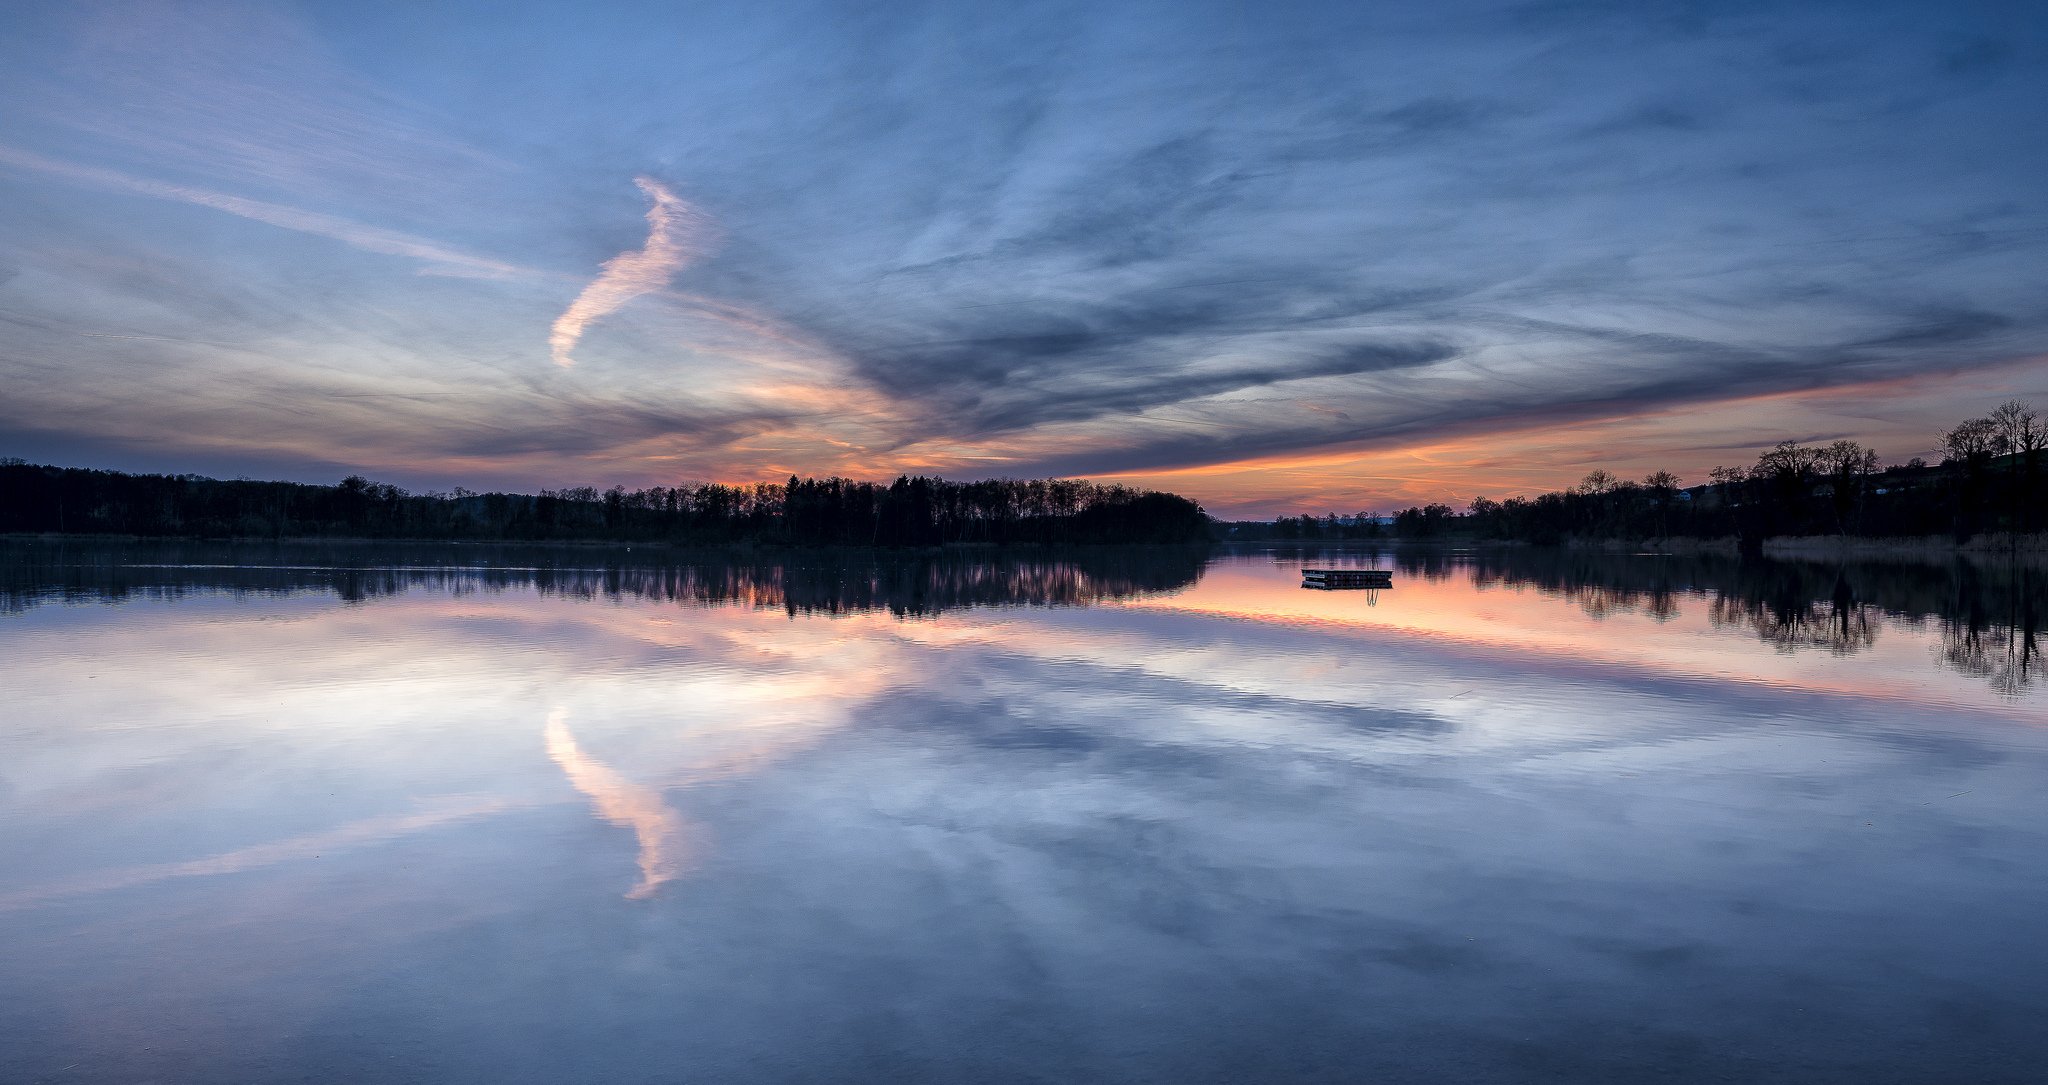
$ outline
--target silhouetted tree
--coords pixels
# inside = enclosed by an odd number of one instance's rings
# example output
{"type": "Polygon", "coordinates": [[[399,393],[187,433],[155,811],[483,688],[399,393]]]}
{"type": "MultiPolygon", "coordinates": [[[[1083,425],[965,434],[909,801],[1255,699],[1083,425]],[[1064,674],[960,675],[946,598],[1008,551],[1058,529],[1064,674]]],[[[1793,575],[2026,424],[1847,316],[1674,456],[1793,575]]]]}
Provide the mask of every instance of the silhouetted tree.
{"type": "Polygon", "coordinates": [[[120,473],[0,463],[0,532],[67,532],[212,537],[356,536],[380,538],[543,539],[613,539],[715,544],[745,541],[808,546],[923,547],[956,544],[1197,542],[1209,539],[1209,521],[1197,503],[1176,495],[1068,480],[987,480],[965,483],[906,476],[887,486],[836,478],[741,486],[711,484],[643,489],[576,487],[520,494],[414,494],[352,474],[335,486],[120,473]]]}
{"type": "Polygon", "coordinates": [[[1678,492],[1678,477],[1667,471],[1659,470],[1645,477],[1644,486],[1657,509],[1658,537],[1669,536],[1669,521],[1670,507],[1678,492]]]}
{"type": "Polygon", "coordinates": [[[2044,444],[2048,442],[2048,428],[2037,410],[2025,402],[2015,399],[2002,404],[1988,419],[1995,432],[1999,453],[2016,458],[2016,478],[2009,486],[2014,529],[2023,532],[2032,530],[2036,520],[2035,504],[2038,498],[2037,461],[2044,444]]]}

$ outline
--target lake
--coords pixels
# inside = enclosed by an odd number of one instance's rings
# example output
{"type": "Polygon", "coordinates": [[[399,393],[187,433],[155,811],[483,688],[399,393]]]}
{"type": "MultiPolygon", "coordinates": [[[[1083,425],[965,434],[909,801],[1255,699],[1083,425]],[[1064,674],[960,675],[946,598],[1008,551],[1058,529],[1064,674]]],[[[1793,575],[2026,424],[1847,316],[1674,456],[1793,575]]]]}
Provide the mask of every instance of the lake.
{"type": "Polygon", "coordinates": [[[0,555],[0,1082],[804,1082],[852,1081],[2041,1082],[2048,1069],[2048,690],[2037,648],[2048,570],[1994,561],[1809,563],[1531,551],[1362,553],[1123,551],[1028,555],[678,557],[604,549],[11,542],[0,555]],[[1394,569],[1387,591],[1306,591],[1302,565],[1394,569]]]}

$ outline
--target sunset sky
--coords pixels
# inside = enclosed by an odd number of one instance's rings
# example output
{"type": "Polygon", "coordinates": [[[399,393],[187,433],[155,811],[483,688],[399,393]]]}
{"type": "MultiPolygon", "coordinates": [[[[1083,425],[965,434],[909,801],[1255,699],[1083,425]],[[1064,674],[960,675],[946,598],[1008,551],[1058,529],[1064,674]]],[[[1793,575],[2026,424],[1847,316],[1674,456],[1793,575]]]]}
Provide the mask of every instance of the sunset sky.
{"type": "Polygon", "coordinates": [[[1084,476],[1185,492],[1221,516],[1364,510],[1556,489],[1599,466],[1633,477],[1664,467],[1693,482],[1780,439],[1863,439],[1891,463],[1931,452],[1941,429],[2017,395],[2048,408],[2048,9],[2021,3],[1626,3],[436,5],[353,1],[328,5],[0,4],[0,455],[73,465],[331,482],[352,471],[417,489],[669,484],[817,475],[1084,476]]]}

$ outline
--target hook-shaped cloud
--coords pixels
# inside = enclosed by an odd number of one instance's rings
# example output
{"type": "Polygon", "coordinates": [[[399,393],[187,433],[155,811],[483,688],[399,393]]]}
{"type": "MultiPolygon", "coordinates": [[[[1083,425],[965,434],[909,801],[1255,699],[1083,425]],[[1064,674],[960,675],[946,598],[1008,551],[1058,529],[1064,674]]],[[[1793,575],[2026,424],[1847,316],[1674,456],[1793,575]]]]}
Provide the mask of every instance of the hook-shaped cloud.
{"type": "Polygon", "coordinates": [[[549,340],[554,363],[565,368],[576,364],[571,352],[591,322],[614,312],[634,298],[663,287],[676,272],[707,250],[712,231],[707,217],[651,177],[639,176],[634,181],[653,201],[646,215],[649,225],[649,237],[641,250],[621,253],[602,264],[602,271],[554,322],[549,340]]]}

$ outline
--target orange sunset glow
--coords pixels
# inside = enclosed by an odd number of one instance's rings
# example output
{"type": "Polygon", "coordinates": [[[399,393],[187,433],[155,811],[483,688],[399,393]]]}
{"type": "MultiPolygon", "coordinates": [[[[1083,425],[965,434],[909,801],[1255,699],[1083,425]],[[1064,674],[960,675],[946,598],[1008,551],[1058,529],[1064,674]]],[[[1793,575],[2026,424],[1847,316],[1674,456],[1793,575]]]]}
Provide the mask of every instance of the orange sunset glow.
{"type": "MultiPolygon", "coordinates": [[[[801,477],[1081,478],[1182,492],[1222,519],[1376,511],[1561,490],[1596,468],[1630,480],[1667,470],[1689,485],[1783,441],[1854,440],[1896,463],[1938,451],[1945,429],[2001,401],[2048,395],[2042,316],[2030,290],[2046,243],[2033,158],[2006,135],[2036,100],[2016,68],[1933,81],[1908,119],[1869,104],[1870,84],[1914,65],[1879,48],[1841,74],[1833,105],[1788,114],[1766,89],[1707,74],[1750,53],[1697,42],[1666,86],[1642,81],[1623,53],[1551,47],[1518,84],[1543,90],[1496,109],[1446,57],[1523,57],[1492,38],[1421,40],[1349,75],[1345,92],[1262,75],[1296,41],[1279,29],[1212,65],[1199,28],[1174,24],[1141,64],[1114,33],[1059,77],[970,77],[907,45],[895,98],[803,91],[836,51],[823,40],[722,24],[675,36],[680,52],[652,70],[613,64],[643,29],[600,18],[498,93],[459,94],[431,77],[473,42],[447,25],[387,37],[374,17],[351,33],[312,13],[118,3],[22,15],[9,60],[0,143],[1,456],[61,465],[326,483],[352,473],[419,491],[749,484],[801,477]],[[1036,117],[1013,145],[989,142],[988,117],[1036,117]],[[721,66],[755,52],[778,58],[756,73],[721,66]]],[[[1052,46],[1035,38],[997,51],[1026,58],[1052,46]]]]}
{"type": "Polygon", "coordinates": [[[0,1085],[342,1085],[1664,1083],[2020,1085],[2048,1064],[2048,393],[2048,7],[2039,0],[1199,0],[661,3],[459,0],[0,0],[0,1085]]]}

